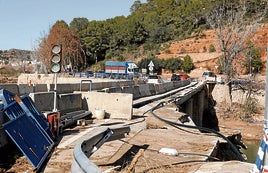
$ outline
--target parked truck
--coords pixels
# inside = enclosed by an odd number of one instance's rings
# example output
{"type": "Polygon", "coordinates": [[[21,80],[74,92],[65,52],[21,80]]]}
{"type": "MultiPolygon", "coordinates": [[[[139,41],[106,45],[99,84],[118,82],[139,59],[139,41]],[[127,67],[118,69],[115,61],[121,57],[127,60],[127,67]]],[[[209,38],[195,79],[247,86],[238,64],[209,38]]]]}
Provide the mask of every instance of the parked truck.
{"type": "Polygon", "coordinates": [[[124,62],[112,61],[109,61],[105,62],[105,73],[112,78],[125,78],[130,77],[132,78],[138,74],[137,69],[138,69],[136,64],[133,62],[124,62]]]}

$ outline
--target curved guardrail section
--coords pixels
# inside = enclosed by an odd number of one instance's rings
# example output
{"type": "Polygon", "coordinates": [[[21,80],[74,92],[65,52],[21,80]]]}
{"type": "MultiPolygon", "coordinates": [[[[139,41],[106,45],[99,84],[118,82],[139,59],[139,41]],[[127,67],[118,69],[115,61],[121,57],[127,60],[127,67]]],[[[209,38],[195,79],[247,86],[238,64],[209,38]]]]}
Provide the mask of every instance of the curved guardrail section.
{"type": "Polygon", "coordinates": [[[77,144],[74,149],[74,157],[71,168],[71,172],[74,173],[101,173],[101,171],[93,162],[89,160],[89,158],[97,149],[101,147],[101,146],[104,142],[113,140],[118,139],[124,137],[125,134],[130,132],[130,127],[128,126],[122,126],[124,127],[113,128],[109,128],[103,129],[95,133],[88,137],[88,138],[84,139],[77,144]]]}

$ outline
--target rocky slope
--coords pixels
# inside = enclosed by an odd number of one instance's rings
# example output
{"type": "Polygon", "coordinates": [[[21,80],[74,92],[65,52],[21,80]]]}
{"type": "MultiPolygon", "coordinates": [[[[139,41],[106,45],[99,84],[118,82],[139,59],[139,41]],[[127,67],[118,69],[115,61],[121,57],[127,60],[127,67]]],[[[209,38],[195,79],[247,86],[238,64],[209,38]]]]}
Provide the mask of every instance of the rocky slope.
{"type": "MultiPolygon", "coordinates": [[[[188,54],[193,60],[195,64],[195,68],[199,68],[208,69],[216,72],[215,66],[217,66],[217,58],[222,54],[219,45],[219,41],[216,36],[212,30],[207,30],[197,36],[180,41],[175,41],[168,43],[170,47],[159,53],[158,58],[163,59],[175,57],[183,57],[188,54]],[[210,52],[210,47],[212,44],[215,48],[216,51],[210,52]]],[[[257,31],[251,39],[255,43],[255,47],[257,47],[261,54],[263,62],[266,63],[266,55],[268,39],[268,24],[264,24],[266,25],[261,25],[257,31]]],[[[266,72],[264,68],[262,73],[266,72]]],[[[242,74],[244,72],[241,70],[242,74]]]]}

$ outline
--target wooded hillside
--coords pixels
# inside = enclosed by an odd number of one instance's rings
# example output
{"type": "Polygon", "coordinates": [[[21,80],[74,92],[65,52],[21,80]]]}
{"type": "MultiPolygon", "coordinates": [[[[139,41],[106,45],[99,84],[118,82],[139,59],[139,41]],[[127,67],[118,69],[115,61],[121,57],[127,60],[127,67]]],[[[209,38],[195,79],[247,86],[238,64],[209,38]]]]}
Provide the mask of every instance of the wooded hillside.
{"type": "MultiPolygon", "coordinates": [[[[49,67],[50,49],[51,45],[60,43],[63,48],[63,65],[66,66],[70,64],[77,67],[81,70],[91,68],[97,64],[97,68],[102,68],[103,62],[109,60],[123,61],[128,60],[139,62],[144,59],[149,59],[163,56],[173,58],[180,56],[185,56],[190,53],[194,56],[194,53],[210,53],[214,52],[213,58],[220,53],[222,48],[216,43],[218,38],[213,36],[214,42],[199,44],[195,44],[202,41],[206,42],[206,38],[210,39],[211,34],[204,33],[207,30],[212,29],[207,19],[213,10],[222,8],[225,11],[231,10],[237,13],[245,9],[245,25],[249,23],[259,12],[264,12],[264,18],[260,21],[263,23],[267,22],[266,0],[249,0],[234,2],[231,0],[149,0],[142,4],[140,0],[136,0],[130,8],[131,15],[127,16],[120,16],[102,21],[90,21],[84,17],[74,18],[70,24],[67,24],[61,20],[57,21],[51,28],[50,33],[40,41],[40,46],[37,50],[36,59],[41,60],[49,67]],[[188,43],[176,47],[174,43],[189,39],[193,39],[192,43],[188,43]],[[55,27],[63,31],[55,31],[55,27]],[[197,48],[192,45],[200,46],[197,48]]],[[[205,60],[209,57],[209,56],[204,56],[205,60]]]]}

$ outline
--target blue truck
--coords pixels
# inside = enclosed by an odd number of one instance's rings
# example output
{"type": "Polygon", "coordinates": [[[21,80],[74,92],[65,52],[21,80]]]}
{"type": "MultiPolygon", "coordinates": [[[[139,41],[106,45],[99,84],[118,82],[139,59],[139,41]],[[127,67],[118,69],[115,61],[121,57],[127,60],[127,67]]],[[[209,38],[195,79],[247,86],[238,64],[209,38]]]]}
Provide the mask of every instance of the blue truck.
{"type": "Polygon", "coordinates": [[[133,78],[133,77],[138,75],[138,69],[137,65],[133,62],[126,62],[112,61],[108,61],[106,62],[105,63],[105,74],[109,76],[111,78],[133,78]]]}

